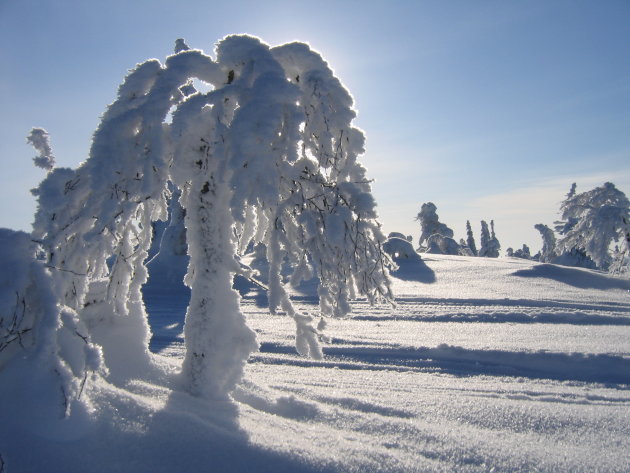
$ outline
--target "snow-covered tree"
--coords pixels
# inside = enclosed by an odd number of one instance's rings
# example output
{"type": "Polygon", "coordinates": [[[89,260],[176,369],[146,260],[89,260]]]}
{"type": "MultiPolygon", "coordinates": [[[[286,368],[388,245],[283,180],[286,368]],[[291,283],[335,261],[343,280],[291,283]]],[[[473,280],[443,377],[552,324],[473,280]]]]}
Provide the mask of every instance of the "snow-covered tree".
{"type": "Polygon", "coordinates": [[[523,244],[522,248],[512,252],[512,254],[508,254],[508,256],[511,256],[524,259],[531,259],[531,252],[529,247],[525,244],[523,244]]]}
{"type": "Polygon", "coordinates": [[[467,246],[470,250],[473,256],[477,256],[478,254],[477,248],[470,222],[471,221],[467,220],[466,225],[467,241],[466,239],[467,246]]]}
{"type": "MultiPolygon", "coordinates": [[[[186,351],[181,377],[182,386],[192,394],[223,399],[240,379],[245,361],[257,347],[253,331],[248,328],[239,307],[239,295],[231,288],[234,274],[248,274],[235,256],[252,243],[264,243],[269,264],[269,309],[284,312],[295,319],[297,350],[304,355],[321,356],[317,318],[299,312],[293,305],[279,273],[282,263],[288,260],[294,268],[292,283],[317,275],[321,315],[342,316],[350,311],[349,300],[362,293],[371,302],[392,298],[387,268],[391,261],[382,248],[383,241],[368,178],[357,158],[363,153],[364,135],[351,124],[355,114],[350,96],[322,58],[303,43],[292,43],[272,48],[249,36],[228,36],[217,45],[216,60],[178,40],[175,53],[163,64],[153,58],[137,66],[126,78],[95,132],[89,158],[77,170],[53,168],[35,192],[39,203],[31,238],[39,243],[41,263],[50,270],[50,291],[64,318],[82,329],[67,332],[91,350],[74,376],[80,379],[99,364],[92,359],[101,350],[111,377],[123,377],[136,365],[140,371],[151,365],[148,349],[149,332],[141,289],[147,278],[146,260],[152,237],[152,222],[167,219],[167,204],[174,188],[180,191],[179,202],[185,211],[186,247],[190,259],[185,282],[192,290],[184,332],[186,351]],[[195,91],[192,78],[210,85],[210,92],[195,91]],[[107,335],[108,331],[126,335],[124,342],[107,335]]],[[[48,335],[36,343],[50,344],[48,335]]],[[[60,331],[60,323],[49,330],[60,331]]]]}
{"type": "Polygon", "coordinates": [[[617,245],[613,256],[613,262],[611,263],[610,272],[617,274],[623,274],[630,275],[630,219],[623,218],[624,227],[623,232],[623,241],[621,244],[621,248],[617,245]]]}
{"type": "MultiPolygon", "coordinates": [[[[566,220],[559,220],[554,222],[554,227],[556,232],[560,235],[566,235],[577,222],[577,218],[571,217],[566,220]]],[[[571,200],[574,196],[576,192],[576,183],[572,183],[570,190],[566,195],[565,202],[571,200]]]]}
{"type": "Polygon", "coordinates": [[[459,255],[464,256],[475,256],[468,246],[466,241],[462,238],[460,238],[459,245],[459,255]]]}
{"type": "Polygon", "coordinates": [[[486,221],[482,220],[481,223],[480,247],[478,252],[478,256],[483,257],[487,257],[488,250],[490,242],[490,233],[489,228],[486,221]]]}
{"type": "Polygon", "coordinates": [[[419,240],[419,246],[421,247],[427,244],[429,237],[437,234],[447,238],[453,238],[454,233],[448,226],[440,222],[439,223],[439,218],[436,212],[437,207],[434,203],[430,202],[422,204],[420,212],[417,214],[416,219],[421,224],[421,234],[419,240]]]}
{"type": "Polygon", "coordinates": [[[608,182],[603,185],[587,192],[576,194],[574,184],[565,201],[561,204],[562,222],[558,222],[557,229],[562,237],[557,243],[557,253],[563,253],[576,252],[581,253],[593,260],[599,269],[607,270],[612,262],[610,250],[613,241],[618,241],[625,229],[624,220],[628,220],[630,213],[630,202],[623,192],[619,191],[612,183],[608,182]]]}
{"type": "Polygon", "coordinates": [[[494,229],[494,222],[492,219],[490,224],[490,228],[489,230],[488,225],[483,219],[481,222],[481,233],[480,244],[481,246],[478,252],[478,256],[483,257],[491,257],[495,258],[499,256],[500,247],[500,243],[496,237],[494,229]]]}
{"type": "Polygon", "coordinates": [[[494,222],[495,221],[491,220],[490,225],[491,229],[490,242],[490,248],[488,254],[492,257],[498,257],[501,246],[499,241],[497,237],[496,236],[494,226],[494,222]]]}
{"type": "Polygon", "coordinates": [[[541,262],[551,262],[557,255],[555,251],[556,245],[556,238],[554,232],[546,225],[541,223],[535,225],[534,228],[540,232],[543,240],[543,244],[542,249],[540,253],[539,260],[541,262]]]}

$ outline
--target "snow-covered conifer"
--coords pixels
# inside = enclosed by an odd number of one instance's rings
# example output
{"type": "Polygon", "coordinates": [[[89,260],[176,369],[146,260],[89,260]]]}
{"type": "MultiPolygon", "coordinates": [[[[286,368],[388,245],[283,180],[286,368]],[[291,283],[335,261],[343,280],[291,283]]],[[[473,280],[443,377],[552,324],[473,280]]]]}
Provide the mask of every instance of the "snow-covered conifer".
{"type": "MultiPolygon", "coordinates": [[[[566,221],[559,220],[554,222],[554,227],[556,232],[560,235],[564,235],[568,233],[573,227],[577,222],[577,218],[573,217],[569,217],[566,221]]],[[[566,195],[566,198],[564,202],[568,202],[571,198],[572,199],[576,192],[576,183],[572,183],[571,187],[569,191],[566,195]]]]}
{"type": "Polygon", "coordinates": [[[494,222],[495,221],[491,220],[490,229],[486,221],[482,220],[481,223],[481,235],[480,242],[481,246],[478,252],[478,256],[483,257],[491,257],[495,258],[499,256],[500,244],[495,234],[494,227],[494,222]]]}
{"type": "Polygon", "coordinates": [[[471,252],[473,256],[477,256],[478,254],[476,244],[470,222],[471,221],[467,220],[466,225],[467,240],[466,241],[467,245],[471,252]]]}
{"type": "Polygon", "coordinates": [[[630,275],[630,220],[624,217],[623,220],[624,225],[623,234],[623,242],[621,243],[621,247],[617,246],[614,253],[610,269],[611,273],[630,275]]]}
{"type": "Polygon", "coordinates": [[[478,256],[483,257],[488,257],[488,253],[490,244],[490,231],[487,224],[486,220],[481,220],[481,226],[480,247],[478,252],[478,256]]]}
{"type": "Polygon", "coordinates": [[[540,232],[543,240],[543,244],[539,259],[540,262],[551,262],[557,256],[555,250],[556,244],[556,240],[554,232],[546,225],[541,223],[535,225],[534,228],[540,232]]]}
{"type": "Polygon", "coordinates": [[[420,222],[421,228],[421,234],[419,240],[419,246],[426,245],[430,236],[438,234],[448,238],[453,238],[454,233],[448,226],[440,222],[439,223],[439,218],[436,212],[436,206],[433,202],[423,203],[420,212],[416,215],[416,220],[420,222]]]}
{"type": "Polygon", "coordinates": [[[601,186],[587,192],[576,194],[574,185],[566,200],[561,204],[561,209],[563,222],[558,225],[562,237],[557,243],[558,253],[567,253],[573,251],[582,252],[595,262],[598,268],[604,270],[608,269],[612,261],[610,250],[611,243],[622,237],[625,228],[624,219],[627,221],[630,215],[630,202],[625,195],[611,183],[607,182],[601,186]]]}
{"type": "Polygon", "coordinates": [[[494,221],[491,219],[490,226],[490,238],[487,253],[486,251],[486,256],[491,257],[498,257],[500,253],[500,243],[495,233],[494,225],[494,221]]]}

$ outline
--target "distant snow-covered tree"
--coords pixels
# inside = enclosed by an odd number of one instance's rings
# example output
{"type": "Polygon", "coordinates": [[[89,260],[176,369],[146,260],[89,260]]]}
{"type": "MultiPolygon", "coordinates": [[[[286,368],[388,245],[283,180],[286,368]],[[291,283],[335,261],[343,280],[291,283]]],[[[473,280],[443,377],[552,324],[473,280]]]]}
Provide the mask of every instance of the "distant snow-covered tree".
{"type": "Polygon", "coordinates": [[[495,258],[499,256],[500,244],[495,234],[494,227],[494,222],[492,219],[489,230],[488,225],[483,219],[481,222],[481,236],[480,241],[481,246],[478,252],[478,256],[485,257],[490,257],[495,258]]]}
{"type": "MultiPolygon", "coordinates": [[[[231,288],[234,274],[248,274],[235,255],[252,243],[263,243],[269,265],[269,309],[284,312],[296,320],[296,347],[301,354],[321,357],[317,319],[294,308],[279,272],[287,260],[293,267],[293,283],[314,274],[319,277],[320,310],[322,315],[343,316],[350,311],[349,300],[362,293],[370,302],[392,299],[387,267],[392,262],[381,246],[384,242],[365,170],[357,159],[364,151],[364,135],[351,124],[355,116],[351,97],[322,58],[303,43],[292,43],[272,48],[250,36],[228,36],[217,45],[216,60],[178,40],[175,53],[163,64],[153,58],[135,67],[119,87],[117,99],[108,107],[95,133],[89,158],[75,170],[53,168],[35,192],[39,203],[31,238],[38,243],[39,261],[50,270],[51,307],[61,307],[63,320],[77,319],[63,339],[76,339],[89,348],[91,357],[100,350],[111,377],[124,376],[135,366],[150,367],[149,333],[141,290],[147,279],[146,261],[153,233],[152,222],[167,219],[167,203],[176,188],[184,217],[186,243],[176,241],[173,248],[185,248],[190,257],[185,282],[192,290],[184,330],[186,351],[180,383],[191,394],[224,399],[241,377],[245,361],[258,345],[239,308],[239,295],[231,288]],[[208,84],[210,92],[195,91],[193,78],[208,84]],[[104,333],[126,334],[124,342],[104,333]]],[[[39,138],[29,138],[43,156],[52,156],[39,138]]],[[[79,377],[99,363],[77,362],[79,377]]],[[[181,232],[170,235],[177,241],[181,232]]]]}
{"type": "Polygon", "coordinates": [[[524,243],[522,248],[512,252],[512,254],[508,254],[508,256],[511,256],[524,259],[531,259],[531,252],[529,247],[525,244],[524,243]]]}
{"type": "Polygon", "coordinates": [[[543,245],[540,253],[539,260],[541,262],[550,262],[558,256],[555,251],[556,245],[556,238],[553,230],[546,225],[541,223],[535,225],[534,228],[540,232],[543,240],[543,245]]]}
{"type": "Polygon", "coordinates": [[[416,219],[421,224],[421,234],[419,240],[419,247],[425,246],[430,236],[437,234],[447,238],[453,238],[454,234],[452,230],[446,225],[440,222],[439,223],[439,218],[436,212],[437,207],[434,203],[430,202],[422,204],[420,212],[417,214],[416,219]]]}
{"type": "Polygon", "coordinates": [[[459,255],[464,256],[474,256],[473,252],[472,252],[468,246],[466,241],[462,238],[460,238],[459,245],[459,255]]]}
{"type": "MultiPolygon", "coordinates": [[[[559,220],[554,222],[554,227],[556,232],[560,235],[566,235],[577,222],[577,217],[568,217],[567,220],[559,220]]],[[[566,202],[573,198],[576,192],[576,183],[572,183],[571,187],[569,191],[566,195],[565,202],[566,202]]]]}
{"type": "MultiPolygon", "coordinates": [[[[556,252],[558,255],[553,261],[554,263],[562,265],[582,267],[592,269],[596,269],[597,265],[595,263],[586,253],[584,249],[576,248],[572,248],[567,251],[563,251],[559,246],[556,240],[556,252]]],[[[554,222],[555,231],[561,236],[566,235],[577,224],[578,220],[576,217],[569,217],[565,220],[559,220],[554,222]]],[[[576,182],[571,185],[570,191],[567,193],[565,201],[569,200],[576,194],[576,182]]]]}
{"type": "Polygon", "coordinates": [[[630,275],[630,220],[625,218],[623,220],[624,225],[623,234],[623,241],[621,244],[621,248],[617,246],[613,255],[613,260],[609,271],[616,274],[621,274],[630,275]]]}
{"type": "Polygon", "coordinates": [[[488,251],[490,243],[490,230],[485,220],[481,220],[481,228],[480,243],[480,247],[478,252],[478,256],[483,257],[488,257],[488,251]]]}
{"type": "Polygon", "coordinates": [[[467,245],[471,252],[473,256],[477,256],[478,254],[477,248],[470,222],[471,221],[467,220],[466,225],[467,240],[466,241],[467,245]]]}
{"type": "Polygon", "coordinates": [[[618,241],[623,235],[625,228],[624,220],[628,220],[630,213],[630,202],[625,195],[611,183],[607,182],[603,185],[587,192],[577,194],[573,185],[565,201],[561,204],[562,220],[557,227],[562,237],[557,243],[558,253],[580,252],[592,259],[599,269],[607,270],[612,262],[610,248],[613,241],[618,241]]]}
{"type": "Polygon", "coordinates": [[[499,257],[501,245],[495,233],[494,225],[494,221],[491,219],[490,225],[491,229],[490,242],[490,248],[487,254],[492,257],[499,257]]]}

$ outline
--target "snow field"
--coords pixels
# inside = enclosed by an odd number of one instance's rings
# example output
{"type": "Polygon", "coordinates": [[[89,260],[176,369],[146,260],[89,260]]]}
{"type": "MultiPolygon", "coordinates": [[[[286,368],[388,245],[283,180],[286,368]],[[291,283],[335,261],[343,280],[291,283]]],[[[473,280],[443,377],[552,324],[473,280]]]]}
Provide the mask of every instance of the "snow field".
{"type": "MultiPolygon", "coordinates": [[[[233,395],[239,406],[238,422],[254,446],[307,466],[305,471],[381,472],[600,471],[627,471],[630,446],[630,317],[630,299],[622,281],[594,272],[540,265],[522,260],[505,259],[491,260],[430,255],[423,261],[434,274],[435,283],[396,279],[398,307],[370,306],[362,300],[353,304],[355,318],[329,321],[327,332],[332,342],[324,346],[325,360],[313,360],[296,355],[294,347],[294,325],[288,317],[268,315],[255,290],[245,295],[242,306],[249,325],[255,330],[262,349],[247,364],[244,382],[233,395]]],[[[298,310],[316,311],[312,295],[296,292],[298,310]]],[[[178,357],[177,342],[162,352],[178,357]]],[[[259,466],[257,471],[279,471],[270,466],[259,466]]]]}
{"type": "MultiPolygon", "coordinates": [[[[329,320],[323,360],[300,357],[295,350],[295,324],[290,317],[268,314],[262,294],[252,288],[241,299],[245,320],[257,335],[261,350],[251,356],[231,403],[194,398],[180,389],[178,374],[183,358],[182,322],[188,294],[166,286],[145,294],[152,329],[155,370],[87,382],[85,396],[91,403],[85,413],[64,421],[47,417],[54,409],[23,407],[37,405],[37,385],[4,387],[0,392],[0,456],[5,473],[45,472],[251,472],[626,472],[630,463],[630,351],[628,318],[630,303],[625,282],[599,273],[502,258],[493,260],[431,255],[415,268],[402,267],[394,281],[399,300],[396,307],[368,305],[364,300],[353,303],[354,318],[329,320]],[[29,392],[35,401],[19,406],[16,392],[29,392]]],[[[314,313],[317,309],[311,286],[294,293],[297,310],[314,313]]],[[[7,373],[12,380],[20,379],[16,373],[7,373]]],[[[123,349],[117,363],[125,363],[123,349]]]]}

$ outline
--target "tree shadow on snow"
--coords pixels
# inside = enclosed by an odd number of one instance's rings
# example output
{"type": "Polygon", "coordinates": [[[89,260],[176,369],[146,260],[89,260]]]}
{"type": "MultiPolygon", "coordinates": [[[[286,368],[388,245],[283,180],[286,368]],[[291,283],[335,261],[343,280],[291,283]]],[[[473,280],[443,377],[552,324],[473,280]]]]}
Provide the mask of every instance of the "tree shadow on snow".
{"type": "Polygon", "coordinates": [[[395,278],[406,281],[414,281],[429,284],[435,283],[437,279],[433,270],[427,266],[425,262],[419,257],[417,258],[394,258],[395,261],[398,266],[397,270],[390,273],[395,278]]]}
{"type": "Polygon", "coordinates": [[[630,290],[630,281],[621,279],[581,268],[565,267],[552,264],[540,264],[531,268],[515,271],[512,275],[520,277],[531,278],[541,278],[554,280],[565,284],[584,289],[598,289],[602,290],[615,289],[630,290]]]}
{"type": "Polygon", "coordinates": [[[239,426],[239,413],[237,405],[231,401],[209,401],[192,397],[186,393],[173,391],[163,409],[156,413],[150,421],[147,429],[132,448],[144,450],[143,456],[150,458],[150,469],[143,465],[143,471],[164,472],[182,471],[193,472],[219,471],[225,473],[250,471],[276,473],[290,473],[298,471],[308,473],[337,471],[334,469],[312,464],[302,458],[268,450],[251,442],[248,433],[239,426]]]}
{"type": "Polygon", "coordinates": [[[259,309],[268,307],[268,298],[267,291],[253,283],[252,281],[240,275],[235,275],[233,282],[233,289],[239,292],[240,296],[244,298],[251,298],[259,309]]]}
{"type": "Polygon", "coordinates": [[[29,436],[28,443],[38,454],[33,458],[8,458],[16,471],[53,471],[76,472],[88,470],[93,473],[137,473],[141,472],[162,473],[184,472],[195,473],[217,472],[226,473],[239,473],[253,471],[260,473],[333,473],[339,470],[331,466],[312,463],[296,454],[277,452],[252,443],[247,432],[240,427],[238,406],[232,401],[210,401],[197,398],[182,392],[172,391],[162,407],[146,405],[158,401],[149,400],[151,387],[137,387],[145,392],[118,393],[108,396],[107,401],[99,405],[98,418],[82,436],[67,443],[29,436]],[[53,470],[44,466],[53,464],[53,470]]]}
{"type": "Polygon", "coordinates": [[[612,384],[621,389],[624,384],[630,390],[630,360],[620,356],[606,354],[554,353],[544,351],[532,352],[518,352],[494,350],[470,349],[443,344],[434,347],[364,346],[358,343],[350,347],[341,347],[329,346],[324,349],[326,356],[323,360],[314,360],[297,357],[286,357],[295,352],[290,347],[264,342],[261,347],[261,355],[253,356],[253,361],[270,364],[285,364],[308,367],[317,366],[351,370],[386,371],[435,371],[464,377],[482,375],[505,376],[612,384]],[[274,357],[275,353],[282,357],[274,357]]]}

